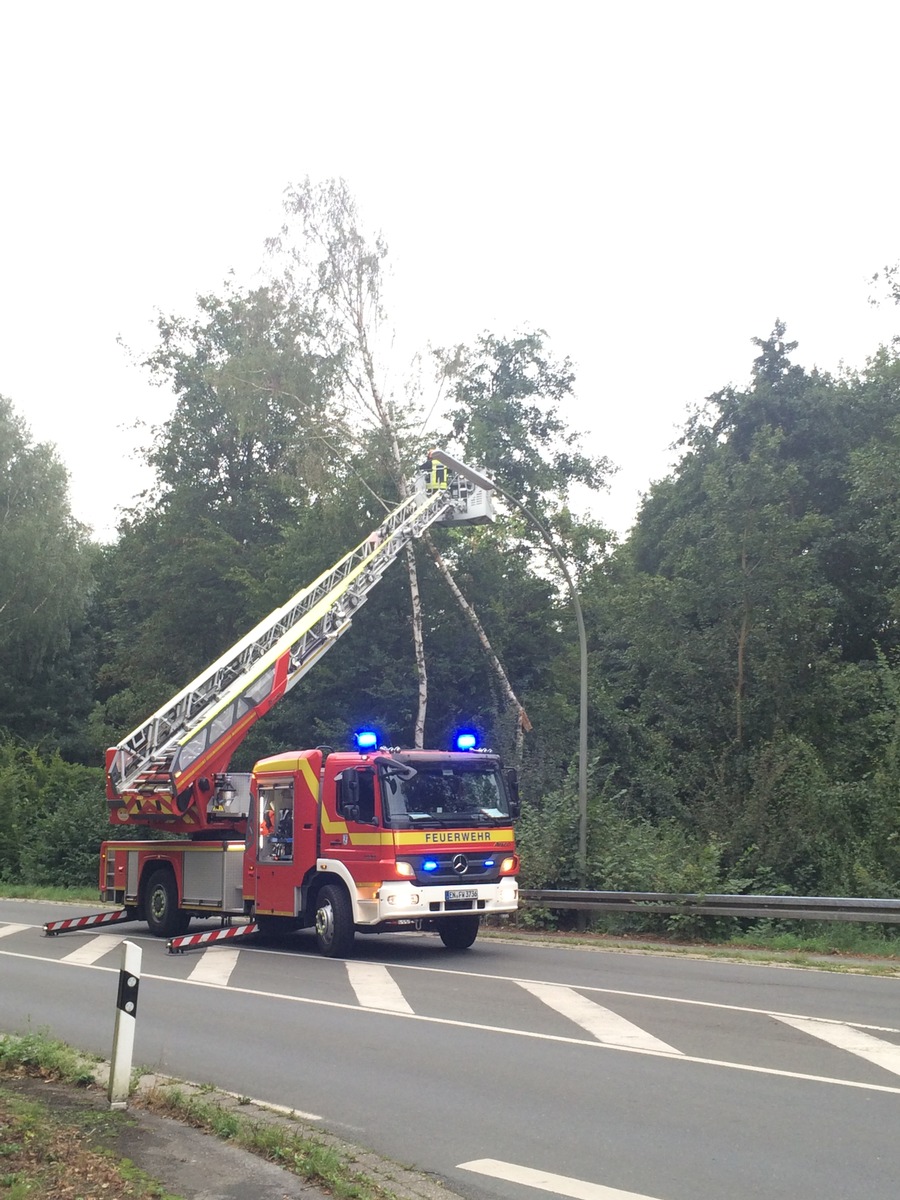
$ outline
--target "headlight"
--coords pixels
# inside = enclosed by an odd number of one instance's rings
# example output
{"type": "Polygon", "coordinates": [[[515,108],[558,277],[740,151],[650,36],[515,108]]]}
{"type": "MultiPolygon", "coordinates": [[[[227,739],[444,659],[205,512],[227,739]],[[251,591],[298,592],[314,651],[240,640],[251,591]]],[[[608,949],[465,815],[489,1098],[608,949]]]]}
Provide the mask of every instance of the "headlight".
{"type": "Polygon", "coordinates": [[[398,860],[396,863],[396,871],[399,876],[406,878],[413,878],[415,875],[415,871],[413,865],[407,861],[398,860]]]}

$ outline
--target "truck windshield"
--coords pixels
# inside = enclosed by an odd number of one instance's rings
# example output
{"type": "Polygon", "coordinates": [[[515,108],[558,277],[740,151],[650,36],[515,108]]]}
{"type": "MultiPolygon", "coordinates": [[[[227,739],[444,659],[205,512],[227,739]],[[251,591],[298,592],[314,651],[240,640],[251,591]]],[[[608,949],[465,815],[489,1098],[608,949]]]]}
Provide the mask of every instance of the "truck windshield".
{"type": "Polygon", "coordinates": [[[509,809],[504,787],[496,769],[476,769],[447,764],[417,765],[415,777],[404,779],[392,772],[386,772],[382,777],[385,817],[393,824],[429,820],[445,824],[471,824],[494,820],[509,820],[509,809]]]}

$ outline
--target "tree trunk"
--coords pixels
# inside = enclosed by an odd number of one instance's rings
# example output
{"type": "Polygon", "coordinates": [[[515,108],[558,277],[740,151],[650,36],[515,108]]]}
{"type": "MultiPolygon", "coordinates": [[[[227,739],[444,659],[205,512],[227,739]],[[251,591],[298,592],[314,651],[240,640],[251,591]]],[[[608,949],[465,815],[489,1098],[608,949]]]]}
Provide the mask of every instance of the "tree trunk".
{"type": "MultiPolygon", "coordinates": [[[[419,749],[424,748],[424,736],[428,699],[428,683],[423,630],[421,600],[413,545],[406,546],[407,569],[409,581],[414,649],[418,680],[418,701],[414,732],[414,748],[419,749]]],[[[405,498],[409,493],[408,484],[403,471],[402,458],[393,420],[381,394],[368,341],[361,305],[357,311],[356,332],[366,380],[379,421],[390,440],[392,460],[392,473],[401,498],[405,498]]]]}
{"type": "Polygon", "coordinates": [[[477,636],[499,681],[502,691],[517,713],[516,755],[518,764],[521,758],[522,742],[522,735],[533,728],[525,710],[516,695],[501,663],[495,653],[476,613],[463,594],[452,575],[451,571],[432,540],[430,533],[425,533],[423,538],[448,588],[454,596],[477,636]]]}
{"type": "Polygon", "coordinates": [[[747,531],[745,527],[741,553],[741,570],[743,585],[741,624],[738,636],[737,655],[737,677],[735,689],[736,741],[739,747],[743,742],[744,730],[745,659],[746,649],[752,621],[752,607],[747,596],[747,578],[752,572],[748,562],[746,545],[747,541],[747,531]]]}

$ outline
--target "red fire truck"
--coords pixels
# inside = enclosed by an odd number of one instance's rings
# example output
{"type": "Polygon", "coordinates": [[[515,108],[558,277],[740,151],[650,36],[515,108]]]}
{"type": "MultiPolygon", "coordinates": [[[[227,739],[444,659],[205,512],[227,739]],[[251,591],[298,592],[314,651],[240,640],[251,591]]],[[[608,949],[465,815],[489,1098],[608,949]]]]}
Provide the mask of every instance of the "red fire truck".
{"type": "Polygon", "coordinates": [[[324,746],[261,759],[248,776],[228,771],[231,757],[249,730],[347,631],[355,613],[405,545],[438,521],[479,524],[492,519],[490,481],[441,452],[431,453],[417,487],[366,540],[255,628],[106,755],[107,801],[112,823],[165,831],[165,840],[108,840],[101,848],[100,896],[120,909],[46,924],[45,933],[144,919],[153,933],[168,938],[170,951],[225,938],[313,927],[321,953],[341,957],[351,954],[355,933],[416,929],[435,930],[448,948],[463,949],[474,943],[482,916],[514,912],[518,907],[517,859],[512,825],[519,808],[515,773],[465,735],[454,750],[407,750],[381,746],[374,734],[362,730],[355,752],[341,752],[324,746]],[[221,917],[221,928],[188,934],[191,917],[221,917]]]}

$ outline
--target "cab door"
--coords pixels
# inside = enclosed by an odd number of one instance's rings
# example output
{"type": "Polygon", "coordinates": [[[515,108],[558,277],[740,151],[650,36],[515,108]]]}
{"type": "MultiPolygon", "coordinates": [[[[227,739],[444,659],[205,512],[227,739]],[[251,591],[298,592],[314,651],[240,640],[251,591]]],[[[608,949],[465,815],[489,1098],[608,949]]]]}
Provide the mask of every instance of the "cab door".
{"type": "Polygon", "coordinates": [[[333,807],[333,820],[327,810],[323,815],[322,856],[336,858],[345,864],[357,885],[380,884],[385,877],[382,868],[385,857],[392,858],[392,839],[383,822],[379,784],[373,766],[366,764],[346,766],[332,776],[326,795],[330,801],[326,808],[333,807]]]}
{"type": "Polygon", "coordinates": [[[254,839],[248,847],[250,885],[256,913],[292,917],[296,915],[295,885],[296,879],[295,856],[295,791],[292,778],[277,780],[267,780],[259,785],[248,835],[254,839]]]}

